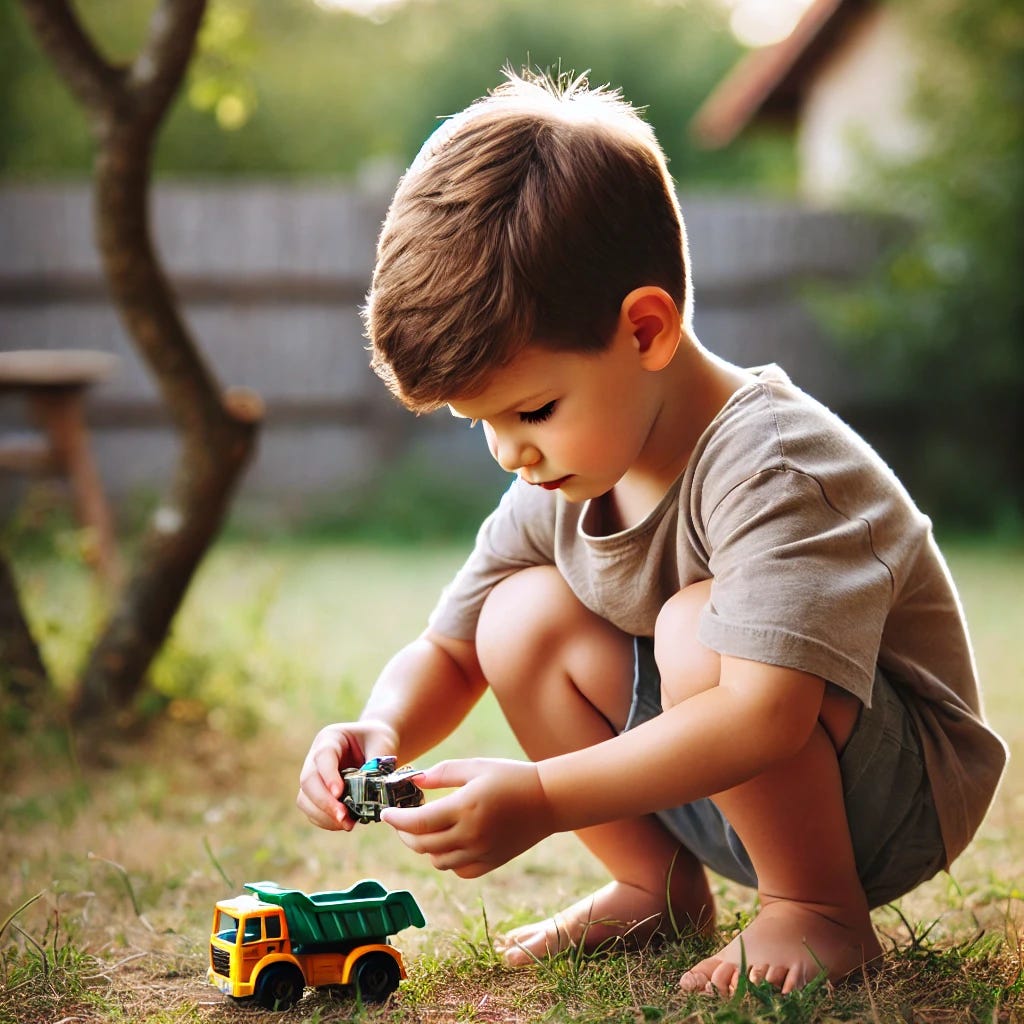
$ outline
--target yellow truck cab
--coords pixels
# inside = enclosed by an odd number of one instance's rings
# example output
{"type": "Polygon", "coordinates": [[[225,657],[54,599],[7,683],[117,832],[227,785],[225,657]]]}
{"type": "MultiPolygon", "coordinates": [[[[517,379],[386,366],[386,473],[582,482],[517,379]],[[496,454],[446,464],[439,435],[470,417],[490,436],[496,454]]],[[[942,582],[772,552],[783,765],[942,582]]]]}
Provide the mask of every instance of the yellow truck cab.
{"type": "Polygon", "coordinates": [[[208,980],[223,993],[237,1000],[253,999],[268,1009],[286,1009],[299,1000],[305,987],[352,986],[366,1002],[384,1001],[407,975],[400,952],[388,940],[388,936],[409,926],[423,927],[426,922],[413,896],[405,891],[389,891],[376,880],[365,880],[344,891],[308,894],[269,882],[245,883],[247,893],[216,903],[211,934],[208,980]]]}

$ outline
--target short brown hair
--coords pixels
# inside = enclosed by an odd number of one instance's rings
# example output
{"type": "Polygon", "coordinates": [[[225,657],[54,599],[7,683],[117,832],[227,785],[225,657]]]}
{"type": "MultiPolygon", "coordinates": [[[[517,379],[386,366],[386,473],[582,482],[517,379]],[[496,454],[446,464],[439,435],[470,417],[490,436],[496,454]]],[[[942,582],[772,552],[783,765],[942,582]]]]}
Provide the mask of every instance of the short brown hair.
{"type": "Polygon", "coordinates": [[[689,297],[685,233],[672,182],[652,129],[616,90],[589,87],[585,79],[506,72],[507,82],[447,121],[428,140],[398,186],[379,239],[376,268],[365,311],[373,368],[407,407],[421,412],[482,391],[491,372],[507,363],[528,343],[558,350],[601,351],[610,343],[623,298],[636,287],[654,284],[667,290],[687,318],[689,297]]]}

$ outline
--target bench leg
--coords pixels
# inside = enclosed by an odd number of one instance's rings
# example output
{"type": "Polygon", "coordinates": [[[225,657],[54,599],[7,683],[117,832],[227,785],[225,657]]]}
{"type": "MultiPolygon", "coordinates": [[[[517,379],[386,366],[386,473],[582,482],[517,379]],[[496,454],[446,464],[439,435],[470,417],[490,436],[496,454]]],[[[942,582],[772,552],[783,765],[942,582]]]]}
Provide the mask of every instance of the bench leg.
{"type": "Polygon", "coordinates": [[[109,584],[116,585],[121,581],[121,566],[116,544],[112,516],[92,453],[84,416],[81,390],[70,388],[59,394],[36,394],[32,398],[33,412],[49,439],[54,455],[70,482],[78,522],[91,530],[95,546],[95,562],[100,573],[109,584]]]}

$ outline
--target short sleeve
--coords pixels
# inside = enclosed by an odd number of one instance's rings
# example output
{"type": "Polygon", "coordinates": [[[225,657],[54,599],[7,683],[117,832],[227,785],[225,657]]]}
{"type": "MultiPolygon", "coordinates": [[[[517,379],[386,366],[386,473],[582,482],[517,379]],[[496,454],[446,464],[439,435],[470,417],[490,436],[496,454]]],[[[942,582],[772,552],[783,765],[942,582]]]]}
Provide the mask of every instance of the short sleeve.
{"type": "Polygon", "coordinates": [[[503,496],[497,507],[480,527],[470,556],[442,594],[429,619],[430,628],[441,635],[468,640],[474,637],[480,611],[489,593],[500,581],[518,571],[535,565],[554,564],[555,495],[524,483],[517,479],[503,496]]]}
{"type": "Polygon", "coordinates": [[[882,632],[892,603],[893,585],[889,570],[873,549],[869,523],[843,514],[830,504],[815,477],[789,468],[773,468],[756,474],[733,487],[711,512],[705,523],[710,544],[711,597],[698,627],[701,642],[722,654],[792,668],[817,675],[849,691],[869,705],[882,632]]]}

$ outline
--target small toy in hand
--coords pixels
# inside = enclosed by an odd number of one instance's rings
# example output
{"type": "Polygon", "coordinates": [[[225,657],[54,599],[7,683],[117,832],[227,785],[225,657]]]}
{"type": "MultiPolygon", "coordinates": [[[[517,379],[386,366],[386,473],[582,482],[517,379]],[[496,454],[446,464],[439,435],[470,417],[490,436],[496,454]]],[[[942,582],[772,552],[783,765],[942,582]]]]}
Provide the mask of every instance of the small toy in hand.
{"type": "Polygon", "coordinates": [[[417,807],[424,803],[424,793],[411,781],[414,776],[423,774],[422,770],[407,766],[396,770],[397,760],[393,755],[371,759],[358,769],[351,768],[342,770],[344,786],[342,801],[358,823],[379,822],[382,809],[390,807],[417,807]]]}

